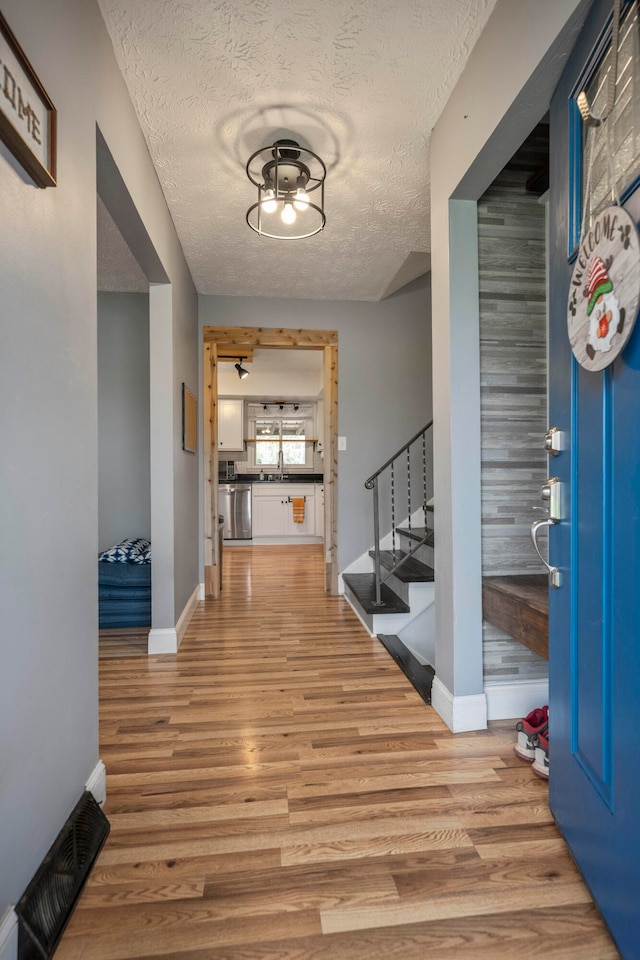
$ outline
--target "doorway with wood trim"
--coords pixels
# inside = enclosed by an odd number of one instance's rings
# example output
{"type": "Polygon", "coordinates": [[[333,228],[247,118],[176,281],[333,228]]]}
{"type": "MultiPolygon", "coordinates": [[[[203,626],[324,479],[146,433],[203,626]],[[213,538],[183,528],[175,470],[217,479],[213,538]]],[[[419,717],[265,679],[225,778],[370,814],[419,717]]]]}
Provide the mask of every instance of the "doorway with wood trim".
{"type": "Polygon", "coordinates": [[[338,595],[337,544],[337,469],[338,391],[338,336],[336,330],[310,330],[275,328],[204,326],[203,331],[203,365],[204,452],[203,463],[204,516],[204,558],[205,594],[207,598],[215,598],[219,595],[221,561],[219,539],[217,535],[218,472],[218,365],[221,357],[238,356],[252,348],[321,350],[323,354],[323,398],[324,500],[325,588],[328,594],[338,595]]]}

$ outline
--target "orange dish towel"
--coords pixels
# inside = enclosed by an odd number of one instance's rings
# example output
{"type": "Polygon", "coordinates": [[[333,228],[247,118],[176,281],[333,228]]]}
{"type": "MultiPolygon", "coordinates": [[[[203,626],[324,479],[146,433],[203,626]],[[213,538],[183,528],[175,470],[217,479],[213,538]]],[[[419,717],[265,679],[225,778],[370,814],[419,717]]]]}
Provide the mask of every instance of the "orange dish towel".
{"type": "Polygon", "coordinates": [[[305,497],[294,497],[291,498],[293,513],[293,519],[294,523],[303,523],[305,518],[305,497]]]}

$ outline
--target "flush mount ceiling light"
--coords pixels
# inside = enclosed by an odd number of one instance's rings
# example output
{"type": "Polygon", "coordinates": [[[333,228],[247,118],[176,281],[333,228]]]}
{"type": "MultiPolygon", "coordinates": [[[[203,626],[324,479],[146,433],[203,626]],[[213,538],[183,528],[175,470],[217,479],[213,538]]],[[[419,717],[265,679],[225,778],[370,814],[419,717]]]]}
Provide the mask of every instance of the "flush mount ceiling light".
{"type": "Polygon", "coordinates": [[[326,176],[326,167],[321,158],[292,140],[282,139],[255,152],[248,160],[246,170],[248,178],[258,189],[258,201],[249,208],[246,215],[247,224],[259,235],[276,239],[295,240],[308,238],[320,232],[326,224],[324,209],[324,184],[326,176]]]}
{"type": "Polygon", "coordinates": [[[242,380],[246,378],[249,374],[249,371],[241,366],[241,361],[247,358],[244,357],[239,357],[237,362],[234,366],[238,373],[239,379],[242,380]]]}

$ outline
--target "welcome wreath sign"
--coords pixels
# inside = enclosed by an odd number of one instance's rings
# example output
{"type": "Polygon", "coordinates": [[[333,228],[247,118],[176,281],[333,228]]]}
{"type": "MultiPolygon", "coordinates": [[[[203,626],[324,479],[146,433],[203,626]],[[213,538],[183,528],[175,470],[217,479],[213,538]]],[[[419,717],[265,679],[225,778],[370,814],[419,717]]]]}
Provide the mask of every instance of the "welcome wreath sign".
{"type": "Polygon", "coordinates": [[[620,206],[610,206],[601,212],[581,240],[570,286],[567,317],[569,337],[573,353],[580,364],[587,370],[599,371],[611,364],[624,348],[632,332],[640,301],[640,243],[635,223],[631,216],[620,206]]]}
{"type": "Polygon", "coordinates": [[[56,186],[56,110],[27,58],[4,18],[0,12],[0,137],[33,180],[41,188],[56,186]]]}

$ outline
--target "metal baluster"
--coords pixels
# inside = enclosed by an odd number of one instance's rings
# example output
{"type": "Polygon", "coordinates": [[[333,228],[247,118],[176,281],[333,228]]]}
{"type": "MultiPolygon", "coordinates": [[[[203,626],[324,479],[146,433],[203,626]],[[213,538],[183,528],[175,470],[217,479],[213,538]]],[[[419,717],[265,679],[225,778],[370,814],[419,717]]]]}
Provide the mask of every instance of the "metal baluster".
{"type": "Polygon", "coordinates": [[[394,563],[396,558],[396,541],[395,518],[395,462],[391,462],[391,514],[392,536],[392,552],[394,563]]]}
{"type": "Polygon", "coordinates": [[[411,505],[411,464],[410,447],[407,447],[407,491],[408,513],[408,530],[411,531],[412,525],[412,520],[411,516],[412,512],[411,505]]]}
{"type": "Polygon", "coordinates": [[[375,587],[375,605],[379,606],[382,605],[381,598],[381,580],[380,557],[380,532],[379,509],[378,484],[377,476],[373,481],[373,500],[374,522],[374,565],[375,587]]]}
{"type": "Polygon", "coordinates": [[[434,425],[430,422],[389,459],[371,476],[365,482],[365,488],[374,492],[374,552],[376,605],[384,606],[381,597],[381,586],[393,572],[415,553],[425,541],[425,536],[401,559],[397,559],[401,552],[397,546],[395,497],[395,462],[406,450],[407,456],[407,484],[408,518],[409,529],[411,529],[412,496],[411,491],[411,456],[410,447],[422,437],[423,505],[425,529],[427,525],[427,498],[430,487],[427,472],[426,434],[434,425]],[[380,521],[378,479],[388,469],[390,469],[390,484],[392,543],[392,568],[383,578],[381,573],[380,552],[380,521]]]}
{"type": "Polygon", "coordinates": [[[427,481],[426,458],[426,430],[422,434],[422,460],[423,482],[423,503],[424,523],[425,529],[427,526],[427,481]]]}

